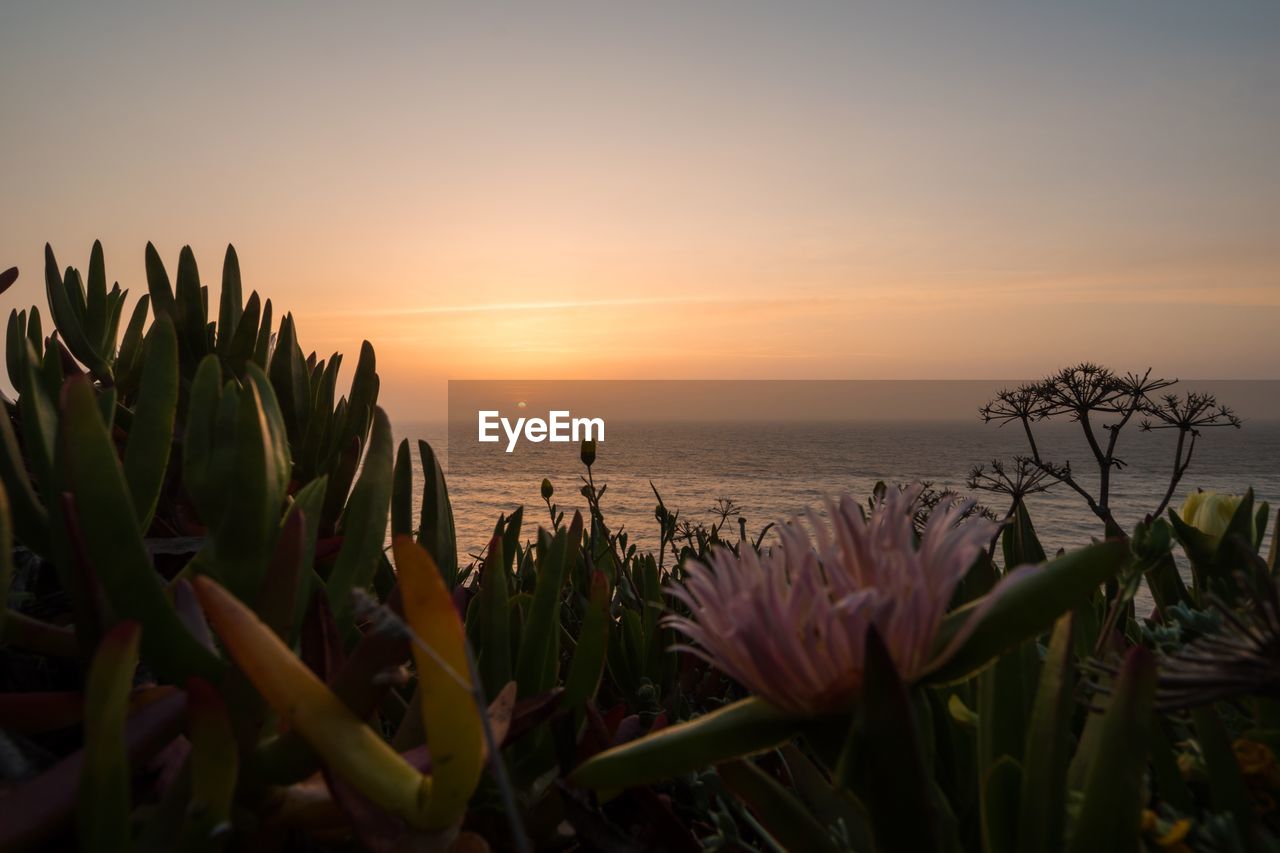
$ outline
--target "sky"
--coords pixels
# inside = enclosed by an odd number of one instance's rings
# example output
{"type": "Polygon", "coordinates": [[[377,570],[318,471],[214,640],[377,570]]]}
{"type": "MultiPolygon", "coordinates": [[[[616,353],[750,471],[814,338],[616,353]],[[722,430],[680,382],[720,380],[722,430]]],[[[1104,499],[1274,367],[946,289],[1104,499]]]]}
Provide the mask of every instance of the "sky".
{"type": "Polygon", "coordinates": [[[171,266],[189,243],[215,292],[226,243],[238,249],[246,285],[295,313],[305,349],[354,355],[365,337],[377,347],[384,403],[394,417],[441,417],[447,378],[976,378],[1034,376],[1080,359],[1192,378],[1280,378],[1280,4],[1173,0],[1081,3],[621,2],[302,4],[3,3],[0,12],[0,264],[23,271],[3,308],[42,303],[42,245],[51,241],[62,263],[85,267],[93,239],[104,241],[109,277],[143,293],[143,246],[153,240],[171,266]]]}

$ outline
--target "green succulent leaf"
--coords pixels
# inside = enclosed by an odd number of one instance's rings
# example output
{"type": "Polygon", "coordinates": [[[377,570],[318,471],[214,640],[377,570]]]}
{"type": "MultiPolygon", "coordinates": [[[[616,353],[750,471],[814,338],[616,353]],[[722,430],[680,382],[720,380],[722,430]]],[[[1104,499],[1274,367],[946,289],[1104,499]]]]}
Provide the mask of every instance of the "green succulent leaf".
{"type": "Polygon", "coordinates": [[[301,488],[297,493],[286,515],[284,526],[289,526],[292,515],[299,514],[303,517],[303,526],[299,561],[300,573],[297,581],[290,635],[287,640],[291,643],[303,621],[310,601],[313,587],[315,558],[321,516],[327,485],[327,477],[321,476],[301,488]]]}
{"type": "Polygon", "coordinates": [[[562,707],[573,710],[576,716],[580,717],[587,702],[594,699],[602,679],[606,663],[609,634],[609,609],[612,596],[608,579],[604,573],[597,570],[592,575],[589,601],[583,613],[581,628],[565,685],[562,707]]]}
{"type": "Polygon", "coordinates": [[[223,671],[223,662],[191,635],[174,609],[147,552],[137,526],[137,518],[114,447],[98,413],[93,391],[86,378],[72,377],[64,389],[61,428],[61,450],[66,465],[68,482],[79,511],[80,524],[96,575],[117,615],[127,619],[135,619],[148,627],[143,640],[143,654],[162,676],[178,681],[195,674],[216,681],[223,671]]]}
{"type": "Polygon", "coordinates": [[[1061,849],[1064,832],[1066,780],[1071,744],[1071,721],[1075,703],[1074,616],[1068,613],[1060,617],[1054,628],[1041,674],[1029,725],[1023,757],[1022,787],[1018,820],[1018,850],[1033,853],[1037,851],[1061,849]]]}
{"type": "Polygon", "coordinates": [[[519,505],[506,519],[502,531],[506,574],[509,578],[515,569],[515,562],[520,546],[524,507],[519,505]]]}
{"type": "Polygon", "coordinates": [[[495,696],[511,679],[512,670],[511,655],[511,620],[509,606],[509,584],[504,557],[502,538],[495,534],[490,542],[481,571],[479,592],[477,596],[477,614],[476,635],[478,639],[478,665],[486,696],[495,696]]]}
{"type": "Polygon", "coordinates": [[[394,466],[391,508],[392,535],[412,535],[412,512],[413,484],[412,465],[408,439],[403,439],[397,447],[394,466]]]}
{"type": "Polygon", "coordinates": [[[983,779],[1001,757],[1008,756],[1020,762],[1023,758],[1033,697],[1035,690],[1037,665],[1035,643],[1028,642],[1001,655],[979,673],[976,680],[978,704],[978,751],[979,773],[983,779]]]}
{"type": "Polygon", "coordinates": [[[8,494],[4,487],[0,484],[0,637],[4,637],[4,626],[7,613],[7,605],[13,577],[13,532],[8,494]]]}
{"type": "Polygon", "coordinates": [[[217,832],[230,819],[239,768],[239,754],[225,702],[211,684],[199,679],[192,679],[187,682],[188,704],[188,734],[190,742],[191,795],[181,849],[210,849],[217,832]]]}
{"type": "Polygon", "coordinates": [[[260,324],[257,329],[257,336],[252,351],[251,360],[263,369],[267,368],[271,348],[271,344],[273,313],[272,302],[268,298],[263,305],[260,324]]]}
{"type": "Polygon", "coordinates": [[[872,842],[865,811],[850,791],[833,783],[825,772],[792,741],[779,746],[778,751],[785,764],[787,772],[796,791],[818,820],[828,827],[842,825],[851,848],[857,850],[872,850],[872,842]]]}
{"type": "Polygon", "coordinates": [[[10,418],[7,413],[0,413],[0,480],[8,493],[14,533],[19,541],[38,554],[47,555],[49,544],[49,519],[47,511],[33,489],[10,418]]]}
{"type": "Polygon", "coordinates": [[[81,850],[121,851],[130,848],[131,775],[125,740],[126,717],[134,672],[137,666],[140,628],[137,622],[127,621],[119,624],[102,638],[90,669],[85,694],[84,734],[85,750],[83,771],[79,783],[76,820],[81,850]]]}
{"type": "Polygon", "coordinates": [[[145,266],[148,283],[148,290],[153,308],[157,316],[166,314],[177,325],[179,320],[175,297],[168,274],[158,252],[152,243],[148,242],[145,252],[145,266]]]}
{"type": "Polygon", "coordinates": [[[172,445],[178,400],[179,382],[178,346],[174,328],[167,317],[161,317],[153,324],[147,337],[139,397],[135,410],[124,457],[124,471],[134,506],[138,512],[137,525],[144,533],[149,529],[164,483],[172,445]]]}
{"type": "Polygon", "coordinates": [[[1138,850],[1140,818],[1143,801],[1143,777],[1147,767],[1149,735],[1153,716],[1156,681],[1156,664],[1153,655],[1140,645],[1129,650],[1114,685],[1114,691],[1102,722],[1098,745],[1084,790],[1084,799],[1068,848],[1071,853],[1089,853],[1100,850],[1138,850]]]}
{"type": "Polygon", "coordinates": [[[100,389],[98,397],[98,405],[101,416],[108,431],[114,429],[117,410],[118,393],[115,387],[105,387],[100,389]]]}
{"type": "Polygon", "coordinates": [[[784,850],[833,851],[838,850],[830,834],[812,815],[794,794],[750,761],[739,759],[717,765],[717,772],[728,789],[755,814],[761,825],[784,850]]]}
{"type": "Polygon", "coordinates": [[[278,505],[287,491],[292,469],[290,445],[280,406],[272,385],[266,374],[254,364],[246,366],[245,376],[257,391],[268,431],[267,460],[268,486],[271,490],[271,499],[278,505]]]}
{"type": "Polygon", "coordinates": [[[211,527],[216,525],[221,516],[221,498],[220,479],[214,467],[214,452],[217,421],[222,392],[221,369],[217,357],[210,355],[201,360],[191,384],[183,445],[183,480],[186,491],[192,498],[205,524],[211,527]]]}
{"type": "Polygon", "coordinates": [[[311,402],[308,372],[297,341],[293,314],[286,314],[282,321],[268,369],[268,374],[277,396],[290,443],[301,448],[306,423],[309,418],[311,402]]]}
{"type": "Polygon", "coordinates": [[[16,389],[21,388],[25,372],[27,348],[27,321],[25,311],[20,312],[15,309],[9,315],[6,337],[6,369],[11,385],[16,389]]]}
{"type": "MultiPolygon", "coordinates": [[[[927,677],[930,683],[949,683],[966,678],[1009,649],[1050,629],[1060,615],[1076,606],[1101,584],[1118,573],[1130,558],[1129,544],[1122,540],[1109,540],[1061,556],[1027,572],[1004,590],[998,588],[991,593],[1000,596],[982,617],[981,621],[949,659],[927,677]]],[[[974,614],[983,606],[985,600],[979,599],[947,615],[939,632],[937,647],[940,651],[948,648],[974,614]]]]}
{"type": "Polygon", "coordinates": [[[377,409],[369,447],[360,477],[352,491],[341,525],[343,543],[328,580],[328,596],[337,624],[345,631],[353,626],[352,590],[367,588],[372,582],[382,556],[386,536],[393,480],[393,442],[389,420],[381,409],[377,409]]]}
{"type": "Polygon", "coordinates": [[[108,347],[114,348],[114,338],[108,341],[106,337],[110,316],[103,249],[100,241],[95,240],[91,253],[88,269],[86,304],[84,319],[85,334],[89,342],[97,352],[108,352],[108,347]]]}
{"type": "Polygon", "coordinates": [[[137,302],[127,325],[118,350],[115,366],[118,384],[129,394],[137,387],[142,361],[142,345],[144,329],[150,306],[150,295],[144,294],[137,302]]]}
{"type": "Polygon", "coordinates": [[[303,562],[306,546],[306,519],[304,511],[295,507],[287,514],[275,544],[275,549],[257,600],[256,612],[261,620],[288,644],[292,636],[298,591],[304,572],[303,562]]]}
{"type": "Polygon", "coordinates": [[[20,388],[18,404],[26,450],[35,484],[43,494],[56,492],[57,482],[54,475],[54,452],[58,427],[54,397],[50,395],[42,372],[52,377],[52,369],[44,366],[51,363],[48,358],[43,365],[34,350],[28,350],[25,381],[20,388]]]}
{"type": "Polygon", "coordinates": [[[366,440],[374,415],[373,411],[378,397],[378,379],[376,371],[376,357],[372,346],[367,340],[362,342],[361,350],[348,398],[347,418],[342,443],[344,444],[352,437],[359,437],[362,443],[366,440]]]}
{"type": "Polygon", "coordinates": [[[1037,536],[1028,511],[1023,501],[1018,499],[1011,517],[1002,533],[1002,550],[1006,571],[1025,564],[1039,564],[1046,561],[1046,555],[1037,536]]]}
{"type": "Polygon", "coordinates": [[[427,442],[419,440],[418,447],[424,478],[424,490],[418,540],[432,557],[450,589],[456,585],[458,568],[456,536],[453,515],[443,471],[433,450],[427,442]]]}
{"type": "Polygon", "coordinates": [[[867,633],[862,695],[855,711],[853,730],[834,774],[852,788],[868,809],[878,851],[941,851],[942,847],[941,819],[911,698],[878,631],[873,626],[867,633]]]}
{"type": "Polygon", "coordinates": [[[196,363],[208,352],[207,313],[204,291],[201,286],[198,269],[194,254],[190,246],[184,246],[180,252],[176,278],[175,297],[176,314],[173,318],[187,363],[196,363]]]}
{"type": "MultiPolygon", "coordinates": [[[[329,483],[322,520],[322,527],[329,529],[337,524],[338,519],[344,508],[351,490],[351,483],[359,467],[363,444],[359,438],[353,437],[347,445],[333,458],[331,469],[328,475],[329,483]]],[[[335,412],[335,420],[345,409],[345,400],[340,400],[335,412]]]]}
{"type": "Polygon", "coordinates": [[[1163,718],[1157,718],[1153,723],[1151,734],[1151,755],[1155,782],[1161,799],[1165,801],[1184,814],[1193,812],[1196,808],[1195,801],[1179,766],[1173,744],[1174,740],[1169,731],[1171,724],[1163,718]]]}
{"type": "Polygon", "coordinates": [[[109,365],[90,341],[85,326],[85,308],[83,287],[78,271],[68,268],[64,276],[60,277],[56,260],[51,247],[47,243],[45,249],[46,271],[46,295],[55,325],[71,353],[99,378],[108,383],[112,381],[113,375],[109,365]]]}
{"type": "Polygon", "coordinates": [[[532,696],[551,688],[555,681],[555,664],[558,658],[560,622],[561,593],[571,562],[580,558],[580,550],[576,545],[580,541],[583,522],[581,515],[576,513],[568,532],[562,529],[555,532],[550,549],[539,560],[533,603],[522,633],[516,667],[516,677],[521,697],[532,696]]]}
{"type": "Polygon", "coordinates": [[[981,790],[983,850],[989,853],[1013,853],[1018,844],[1017,821],[1022,774],[1020,764],[1009,755],[1002,755],[989,769],[983,778],[981,790]]]}
{"type": "Polygon", "coordinates": [[[220,520],[206,547],[207,565],[237,596],[250,601],[255,599],[269,560],[281,510],[284,488],[279,471],[278,449],[270,425],[269,386],[250,381],[237,395],[229,394],[225,387],[220,410],[234,402],[234,428],[218,430],[221,438],[211,458],[211,476],[223,480],[212,489],[222,503],[220,520]]]}
{"type": "Polygon", "coordinates": [[[261,311],[261,303],[257,292],[252,292],[234,328],[234,333],[227,331],[231,338],[227,348],[226,361],[236,375],[241,375],[246,365],[253,357],[258,334],[261,311]]]}
{"type": "Polygon", "coordinates": [[[614,790],[659,782],[730,760],[756,754],[780,745],[801,731],[805,722],[785,714],[757,697],[750,697],[685,722],[667,727],[647,736],[597,754],[579,766],[568,779],[571,783],[585,788],[614,790]]]}
{"type": "Polygon", "coordinates": [[[1242,835],[1246,833],[1255,819],[1250,793],[1233,749],[1231,737],[1213,705],[1205,705],[1191,711],[1196,737],[1204,757],[1209,779],[1210,802],[1214,810],[1232,814],[1242,835]]]}
{"type": "Polygon", "coordinates": [[[233,246],[228,244],[224,259],[216,340],[217,352],[221,358],[229,360],[232,354],[232,345],[243,311],[241,276],[238,256],[233,246]]]}
{"type": "Polygon", "coordinates": [[[317,375],[311,380],[312,408],[298,460],[298,464],[306,476],[314,476],[315,472],[329,470],[328,448],[333,436],[335,416],[334,407],[337,376],[342,362],[342,354],[334,353],[329,359],[317,365],[317,375]]]}

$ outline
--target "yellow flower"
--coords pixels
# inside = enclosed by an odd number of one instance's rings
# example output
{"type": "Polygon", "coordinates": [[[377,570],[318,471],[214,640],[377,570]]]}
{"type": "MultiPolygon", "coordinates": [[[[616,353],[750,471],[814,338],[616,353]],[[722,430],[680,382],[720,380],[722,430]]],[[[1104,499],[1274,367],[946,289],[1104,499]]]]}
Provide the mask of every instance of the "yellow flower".
{"type": "Polygon", "coordinates": [[[1219,541],[1226,531],[1243,498],[1239,495],[1224,495],[1211,490],[1197,490],[1187,496],[1178,514],[1185,523],[1199,530],[1215,542],[1219,541]]]}

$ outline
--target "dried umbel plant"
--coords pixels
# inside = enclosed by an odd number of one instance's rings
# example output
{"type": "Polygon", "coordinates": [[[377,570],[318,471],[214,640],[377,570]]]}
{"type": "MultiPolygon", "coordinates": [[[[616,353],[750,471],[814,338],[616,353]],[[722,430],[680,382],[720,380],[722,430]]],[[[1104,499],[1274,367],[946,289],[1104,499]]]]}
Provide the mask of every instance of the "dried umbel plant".
{"type": "Polygon", "coordinates": [[[1001,529],[1017,520],[1019,508],[1027,496],[1045,491],[1056,482],[1029,457],[1015,456],[1010,465],[999,459],[993,459],[989,466],[978,464],[971,469],[966,482],[968,489],[1006,495],[1009,500],[1009,507],[1002,521],[1001,526],[993,536],[988,547],[988,554],[994,554],[1001,529]]]}
{"type": "Polygon", "coordinates": [[[1216,427],[1242,428],[1243,421],[1228,407],[1220,405],[1212,395],[1189,392],[1184,395],[1166,394],[1145,409],[1146,418],[1141,425],[1142,431],[1166,430],[1176,430],[1178,435],[1171,478],[1160,505],[1153,514],[1158,516],[1167,507],[1175,492],[1176,488],[1190,465],[1197,441],[1202,429],[1216,427]]]}
{"type": "Polygon", "coordinates": [[[971,469],[966,483],[970,489],[1006,495],[1015,503],[1032,494],[1043,492],[1055,484],[1046,471],[1042,470],[1031,458],[1023,456],[1015,456],[1010,465],[999,459],[993,459],[989,466],[978,464],[971,469]]]}
{"type": "Polygon", "coordinates": [[[1140,417],[1142,431],[1171,428],[1180,430],[1167,493],[1153,514],[1163,513],[1187,468],[1200,429],[1213,426],[1241,427],[1240,418],[1209,394],[1192,393],[1182,396],[1159,393],[1178,382],[1174,379],[1153,378],[1151,372],[1118,374],[1097,364],[1083,363],[1062,369],[1041,380],[1001,391],[978,411],[984,422],[1003,426],[1014,422],[1021,426],[1029,447],[1028,464],[1054,482],[1063,484],[1078,494],[1106,527],[1108,535],[1124,536],[1124,531],[1113,515],[1111,504],[1112,473],[1126,466],[1117,453],[1119,438],[1125,427],[1140,417]],[[1091,489],[1082,481],[1069,460],[1057,461],[1044,456],[1034,426],[1045,421],[1064,418],[1078,424],[1098,473],[1096,488],[1091,489]]]}

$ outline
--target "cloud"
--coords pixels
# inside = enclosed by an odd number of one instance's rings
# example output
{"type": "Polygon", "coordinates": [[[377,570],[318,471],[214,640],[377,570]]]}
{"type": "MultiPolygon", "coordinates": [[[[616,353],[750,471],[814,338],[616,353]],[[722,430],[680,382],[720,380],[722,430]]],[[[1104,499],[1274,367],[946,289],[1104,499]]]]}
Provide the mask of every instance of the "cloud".
{"type": "Polygon", "coordinates": [[[683,295],[606,299],[495,302],[454,305],[441,305],[385,308],[337,312],[325,312],[314,316],[381,316],[473,314],[518,311],[555,311],[599,308],[708,304],[719,304],[766,303],[783,301],[776,299],[739,298],[730,294],[716,295],[683,295]]]}

